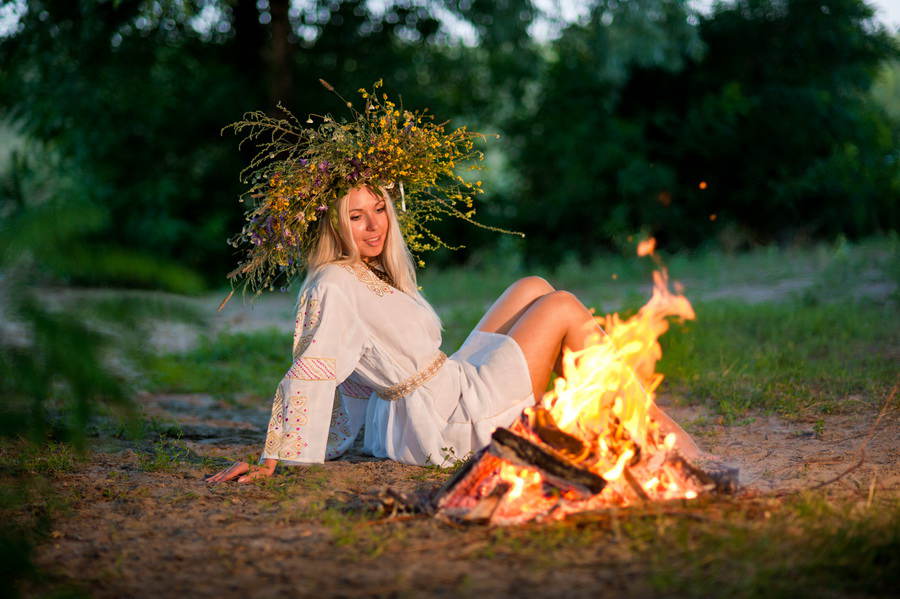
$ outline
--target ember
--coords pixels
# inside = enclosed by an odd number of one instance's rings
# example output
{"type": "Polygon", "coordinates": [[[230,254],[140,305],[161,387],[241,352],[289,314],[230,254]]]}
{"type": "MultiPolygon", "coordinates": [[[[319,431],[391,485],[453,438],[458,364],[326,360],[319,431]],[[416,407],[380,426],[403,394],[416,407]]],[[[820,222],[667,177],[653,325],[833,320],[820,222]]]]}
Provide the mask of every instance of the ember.
{"type": "MultiPolygon", "coordinates": [[[[693,308],[680,291],[670,292],[666,269],[657,260],[652,298],[635,316],[623,321],[616,313],[597,319],[606,334],[595,336],[584,350],[563,354],[563,374],[536,407],[527,409],[511,427],[494,431],[491,443],[472,458],[433,498],[433,508],[441,515],[462,521],[510,524],[563,518],[568,514],[653,500],[692,499],[705,492],[734,492],[737,484],[737,470],[702,458],[690,442],[677,436],[674,425],[655,408],[654,392],[664,378],[654,370],[662,354],[658,339],[668,328],[668,317],[694,319],[693,308]]],[[[640,242],[637,253],[654,256],[655,239],[640,242]]]]}

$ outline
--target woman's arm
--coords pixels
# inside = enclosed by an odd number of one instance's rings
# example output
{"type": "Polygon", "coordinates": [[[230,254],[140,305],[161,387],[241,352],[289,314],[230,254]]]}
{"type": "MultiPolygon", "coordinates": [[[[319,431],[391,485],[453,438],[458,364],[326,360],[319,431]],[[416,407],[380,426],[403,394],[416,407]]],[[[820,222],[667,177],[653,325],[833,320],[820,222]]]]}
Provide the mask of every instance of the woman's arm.
{"type": "Polygon", "coordinates": [[[241,461],[207,479],[213,483],[235,479],[244,482],[272,475],[277,461],[285,460],[291,463],[322,463],[325,459],[337,385],[349,376],[358,362],[365,340],[364,331],[358,320],[356,307],[335,281],[321,282],[303,291],[298,305],[293,351],[295,359],[275,390],[263,451],[257,467],[241,461]]]}

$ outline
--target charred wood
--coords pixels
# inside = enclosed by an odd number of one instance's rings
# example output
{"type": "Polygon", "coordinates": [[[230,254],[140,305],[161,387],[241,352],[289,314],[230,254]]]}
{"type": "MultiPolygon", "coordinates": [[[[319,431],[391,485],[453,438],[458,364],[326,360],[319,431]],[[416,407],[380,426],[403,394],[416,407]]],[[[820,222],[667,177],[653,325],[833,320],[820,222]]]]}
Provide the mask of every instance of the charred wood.
{"type": "Polygon", "coordinates": [[[530,428],[544,443],[575,463],[581,462],[589,456],[591,452],[590,447],[577,437],[560,429],[557,425],[549,411],[542,407],[538,406],[531,409],[531,417],[530,428]]]}
{"type": "Polygon", "coordinates": [[[504,428],[498,428],[493,433],[492,440],[487,449],[489,453],[518,466],[532,468],[541,472],[546,481],[562,489],[571,489],[583,496],[590,496],[601,492],[606,487],[606,481],[597,474],[568,461],[556,454],[504,428]]]}
{"type": "Polygon", "coordinates": [[[737,492],[739,483],[739,469],[716,460],[701,457],[688,459],[676,454],[671,461],[679,465],[685,474],[691,476],[703,484],[710,487],[714,492],[724,494],[733,494],[737,492]]]}
{"type": "Polygon", "coordinates": [[[452,505],[455,501],[469,497],[474,499],[478,494],[478,487],[498,470],[501,464],[500,460],[494,456],[487,453],[486,449],[482,449],[472,456],[435,494],[432,500],[433,508],[440,510],[452,505]]]}

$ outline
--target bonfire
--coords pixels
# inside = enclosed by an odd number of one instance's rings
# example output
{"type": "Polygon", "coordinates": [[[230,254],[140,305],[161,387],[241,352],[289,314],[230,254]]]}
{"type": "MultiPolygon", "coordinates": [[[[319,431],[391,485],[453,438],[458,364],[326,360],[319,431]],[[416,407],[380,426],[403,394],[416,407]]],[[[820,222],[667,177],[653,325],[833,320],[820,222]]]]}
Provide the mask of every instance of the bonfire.
{"type": "Polygon", "coordinates": [[[574,513],[651,501],[691,500],[706,492],[734,492],[737,484],[737,470],[686,451],[655,408],[655,392],[664,378],[655,370],[662,353],[658,338],[669,329],[669,318],[695,319],[694,309],[679,289],[671,291],[667,271],[655,255],[655,241],[651,238],[638,245],[638,255],[655,257],[653,296],[632,318],[622,319],[617,313],[597,318],[603,332],[593,336],[584,350],[564,352],[562,374],[537,405],[527,409],[512,426],[495,430],[490,444],[478,452],[430,500],[429,511],[458,521],[509,524],[560,519],[574,513]]]}

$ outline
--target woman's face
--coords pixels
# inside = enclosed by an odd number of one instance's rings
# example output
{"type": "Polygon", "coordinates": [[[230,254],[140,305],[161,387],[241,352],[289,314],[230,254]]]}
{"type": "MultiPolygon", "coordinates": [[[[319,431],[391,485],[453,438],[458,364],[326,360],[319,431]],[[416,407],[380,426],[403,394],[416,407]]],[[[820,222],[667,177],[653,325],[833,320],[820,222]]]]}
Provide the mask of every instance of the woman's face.
{"type": "Polygon", "coordinates": [[[385,201],[381,196],[374,193],[367,187],[357,187],[350,191],[348,196],[351,236],[362,258],[373,258],[378,256],[382,253],[388,228],[388,215],[385,201]]]}

